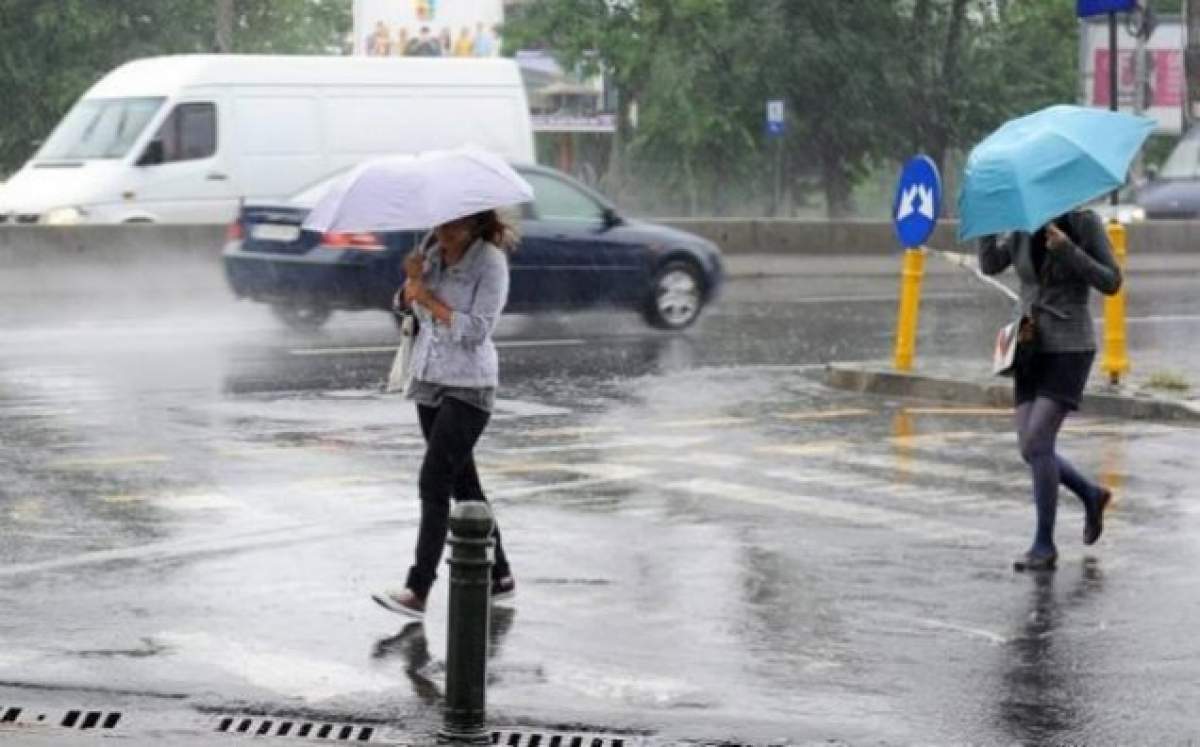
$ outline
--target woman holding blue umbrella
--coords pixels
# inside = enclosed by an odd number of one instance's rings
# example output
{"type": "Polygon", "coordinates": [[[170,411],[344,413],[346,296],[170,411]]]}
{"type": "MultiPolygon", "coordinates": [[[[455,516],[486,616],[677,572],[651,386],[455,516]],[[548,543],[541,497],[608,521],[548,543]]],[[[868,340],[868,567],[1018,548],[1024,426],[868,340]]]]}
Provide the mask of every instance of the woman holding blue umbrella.
{"type": "Polygon", "coordinates": [[[1090,481],[1056,451],[1057,435],[1067,415],[1079,406],[1097,349],[1089,302],[1091,289],[1110,296],[1119,290],[1123,279],[1099,217],[1079,207],[1123,184],[1130,164],[1155,123],[1146,118],[1075,106],[1055,106],[1009,122],[979,144],[969,156],[959,200],[961,240],[980,237],[980,270],[993,276],[1012,266],[1021,284],[1019,309],[1024,350],[1013,370],[1016,423],[1022,458],[1030,465],[1037,522],[1033,545],[1013,563],[1017,571],[1053,570],[1058,560],[1054,532],[1059,484],[1065,485],[1081,499],[1085,510],[1083,543],[1093,545],[1103,532],[1103,514],[1112,497],[1109,490],[1090,481]]]}
{"type": "Polygon", "coordinates": [[[1031,469],[1037,524],[1033,546],[1013,563],[1017,571],[1054,569],[1057,559],[1054,533],[1059,483],[1066,486],[1082,500],[1085,509],[1084,544],[1095,544],[1103,531],[1103,514],[1112,497],[1109,490],[1087,479],[1055,450],[1057,435],[1068,413],[1078,409],[1097,349],[1089,305],[1091,288],[1108,295],[1118,292],[1123,279],[1114,259],[1101,221],[1092,211],[1073,211],[1055,219],[1034,233],[1014,232],[1001,241],[993,236],[984,237],[980,246],[980,269],[993,276],[1012,266],[1020,279],[1022,315],[1032,323],[1034,349],[1013,369],[1016,424],[1021,455],[1031,469]]]}

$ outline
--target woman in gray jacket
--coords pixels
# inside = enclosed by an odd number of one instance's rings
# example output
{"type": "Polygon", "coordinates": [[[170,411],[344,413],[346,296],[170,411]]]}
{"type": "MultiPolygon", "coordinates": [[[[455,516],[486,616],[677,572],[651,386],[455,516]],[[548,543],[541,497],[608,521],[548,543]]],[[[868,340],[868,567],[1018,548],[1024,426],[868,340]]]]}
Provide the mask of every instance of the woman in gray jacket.
{"type": "Polygon", "coordinates": [[[1077,210],[1058,217],[1033,234],[1018,232],[1004,238],[986,237],[980,243],[980,264],[982,272],[994,276],[1012,265],[1021,282],[1020,312],[1034,323],[1033,351],[1014,370],[1016,425],[1022,458],[1031,468],[1038,526],[1032,547],[1013,563],[1016,570],[1049,570],[1055,567],[1058,555],[1053,539],[1059,482],[1079,496],[1085,508],[1084,543],[1091,546],[1103,531],[1103,514],[1112,497],[1110,491],[1086,479],[1069,462],[1056,454],[1056,437],[1068,413],[1077,409],[1095,356],[1096,342],[1089,302],[1091,287],[1108,296],[1117,292],[1123,282],[1100,219],[1091,211],[1077,210]]]}
{"type": "MultiPolygon", "coordinates": [[[[421,518],[414,558],[404,588],[373,594],[373,600],[391,611],[422,619],[447,537],[450,499],[486,501],[473,458],[473,448],[487,426],[494,405],[498,376],[497,352],[491,336],[507,300],[509,284],[507,253],[515,243],[515,233],[492,210],[438,226],[434,233],[436,241],[426,253],[414,251],[405,261],[406,283],[402,291],[404,305],[414,310],[420,325],[411,356],[412,378],[405,396],[415,402],[427,447],[419,475],[421,518]]],[[[495,550],[491,590],[493,602],[514,596],[515,586],[497,527],[493,531],[495,550]]]]}

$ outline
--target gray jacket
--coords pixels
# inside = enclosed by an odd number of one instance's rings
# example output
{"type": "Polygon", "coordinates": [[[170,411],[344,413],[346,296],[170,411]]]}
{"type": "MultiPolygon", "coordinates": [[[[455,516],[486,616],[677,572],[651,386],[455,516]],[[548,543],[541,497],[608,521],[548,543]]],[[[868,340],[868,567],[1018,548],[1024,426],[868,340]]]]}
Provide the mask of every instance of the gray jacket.
{"type": "Polygon", "coordinates": [[[436,245],[426,253],[423,278],[430,291],[453,311],[449,325],[437,322],[428,310],[418,304],[413,308],[421,326],[411,352],[413,380],[452,387],[486,388],[498,386],[498,358],[491,336],[507,301],[509,286],[509,273],[506,254],[494,245],[480,240],[472,245],[456,265],[444,267],[440,249],[436,245]]]}
{"type": "Polygon", "coordinates": [[[1038,277],[1033,258],[1033,235],[1017,231],[1000,240],[993,236],[983,238],[980,243],[980,270],[994,276],[1012,265],[1020,281],[1020,314],[1030,316],[1035,320],[1039,350],[1050,352],[1083,352],[1096,350],[1095,332],[1089,304],[1089,289],[1094,288],[1106,295],[1116,294],[1122,283],[1121,272],[1113,257],[1103,224],[1095,213],[1085,210],[1069,213],[1067,219],[1071,230],[1065,232],[1079,241],[1061,250],[1047,248],[1042,278],[1038,277]]]}

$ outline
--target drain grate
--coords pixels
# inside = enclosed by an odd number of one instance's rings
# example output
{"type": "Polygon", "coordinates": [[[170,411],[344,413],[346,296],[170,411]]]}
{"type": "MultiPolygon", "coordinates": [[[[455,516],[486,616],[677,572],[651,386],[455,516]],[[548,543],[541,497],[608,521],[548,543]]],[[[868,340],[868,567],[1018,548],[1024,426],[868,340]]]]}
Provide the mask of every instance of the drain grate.
{"type": "Polygon", "coordinates": [[[641,740],[627,737],[596,734],[584,734],[514,731],[492,731],[491,738],[492,744],[498,747],[639,747],[641,740]]]}
{"type": "Polygon", "coordinates": [[[84,731],[96,729],[109,730],[116,728],[123,718],[123,714],[119,712],[76,710],[69,710],[59,719],[51,719],[48,713],[22,707],[0,705],[0,724],[7,724],[29,726],[58,726],[64,728],[84,731]]]}
{"type": "Polygon", "coordinates": [[[288,737],[364,743],[371,742],[376,732],[376,727],[352,724],[263,717],[236,716],[225,716],[218,720],[215,727],[215,732],[236,735],[288,737]]]}

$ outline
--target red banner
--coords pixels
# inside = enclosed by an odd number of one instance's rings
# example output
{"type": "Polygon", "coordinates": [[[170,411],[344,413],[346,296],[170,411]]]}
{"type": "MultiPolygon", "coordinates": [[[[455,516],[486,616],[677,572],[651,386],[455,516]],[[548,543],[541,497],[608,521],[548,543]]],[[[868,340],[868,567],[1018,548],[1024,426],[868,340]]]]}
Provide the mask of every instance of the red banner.
{"type": "MultiPolygon", "coordinates": [[[[1150,68],[1148,76],[1149,88],[1147,107],[1178,107],[1183,104],[1184,60],[1182,50],[1148,50],[1147,57],[1150,68]]],[[[1106,49],[1095,49],[1092,103],[1096,106],[1110,106],[1109,85],[1110,51],[1106,49]]],[[[1134,52],[1122,50],[1119,54],[1119,97],[1121,106],[1131,106],[1133,102],[1135,79],[1134,52]]]]}

